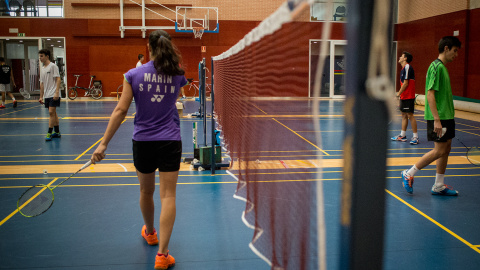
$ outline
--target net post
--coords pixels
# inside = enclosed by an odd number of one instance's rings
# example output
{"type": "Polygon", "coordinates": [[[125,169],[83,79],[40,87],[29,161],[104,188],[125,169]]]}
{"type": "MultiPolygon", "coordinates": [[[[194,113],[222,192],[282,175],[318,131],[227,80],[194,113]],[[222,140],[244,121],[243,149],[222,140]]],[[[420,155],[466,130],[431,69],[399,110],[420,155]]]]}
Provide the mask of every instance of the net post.
{"type": "Polygon", "coordinates": [[[358,18],[358,23],[348,23],[346,32],[348,43],[356,45],[347,47],[347,70],[354,71],[348,74],[346,84],[344,149],[344,169],[341,195],[340,234],[340,253],[339,269],[382,269],[383,260],[385,209],[385,197],[386,163],[388,140],[388,112],[384,102],[371,97],[367,94],[366,83],[369,74],[366,66],[374,64],[369,61],[370,54],[372,29],[374,24],[374,9],[378,1],[372,0],[360,1],[350,1],[350,18],[358,18]],[[376,130],[376,136],[384,139],[376,141],[374,148],[364,142],[369,140],[368,135],[370,129],[376,130]]]}
{"type": "Polygon", "coordinates": [[[206,133],[207,129],[206,126],[207,122],[206,119],[206,115],[205,88],[205,58],[203,58],[200,65],[201,69],[200,68],[201,79],[199,80],[201,84],[200,89],[200,95],[202,96],[200,99],[201,103],[200,105],[202,108],[202,113],[201,113],[203,125],[203,132],[204,146],[207,147],[207,138],[206,133]]]}
{"type": "Polygon", "coordinates": [[[211,79],[211,140],[212,144],[211,159],[211,174],[215,176],[216,162],[215,164],[216,144],[215,146],[216,138],[215,130],[214,109],[214,65],[213,58],[211,58],[211,75],[210,73],[211,79]]]}

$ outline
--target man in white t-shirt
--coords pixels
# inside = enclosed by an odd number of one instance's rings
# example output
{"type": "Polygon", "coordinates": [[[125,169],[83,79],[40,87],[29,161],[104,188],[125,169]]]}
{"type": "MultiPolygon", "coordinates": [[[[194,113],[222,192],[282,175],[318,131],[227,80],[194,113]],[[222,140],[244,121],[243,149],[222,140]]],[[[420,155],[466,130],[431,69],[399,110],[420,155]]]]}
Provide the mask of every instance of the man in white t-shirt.
{"type": "Polygon", "coordinates": [[[45,49],[39,50],[39,59],[42,64],[40,71],[40,97],[39,102],[45,105],[45,108],[49,108],[49,128],[45,140],[50,141],[54,138],[60,138],[61,136],[59,129],[59,121],[58,116],[56,110],[57,107],[60,107],[60,100],[59,93],[60,85],[61,81],[58,67],[54,63],[50,61],[51,54],[49,50],[45,49]]]}
{"type": "Polygon", "coordinates": [[[137,68],[143,65],[144,57],[144,55],[143,54],[139,54],[138,57],[139,60],[136,65],[137,68]]]}

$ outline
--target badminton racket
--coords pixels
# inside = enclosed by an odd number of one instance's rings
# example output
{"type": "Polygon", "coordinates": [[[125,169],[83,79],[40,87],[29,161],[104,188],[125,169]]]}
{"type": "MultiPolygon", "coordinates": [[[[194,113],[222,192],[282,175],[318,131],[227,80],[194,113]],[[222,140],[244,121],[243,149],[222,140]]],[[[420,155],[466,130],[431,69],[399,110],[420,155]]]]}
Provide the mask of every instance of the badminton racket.
{"type": "Polygon", "coordinates": [[[54,195],[53,190],[62,184],[76,174],[91,165],[92,163],[90,160],[77,171],[61,182],[57,185],[53,187],[41,184],[33,186],[27,189],[19,198],[17,202],[17,208],[19,213],[26,217],[35,217],[40,215],[44,213],[53,205],[54,199],[54,195]]]}
{"type": "Polygon", "coordinates": [[[480,166],[480,149],[477,147],[468,147],[461,141],[457,138],[456,138],[467,150],[466,156],[470,163],[475,166],[480,166]]]}
{"type": "Polygon", "coordinates": [[[25,90],[22,88],[20,88],[19,91],[22,96],[26,99],[30,99],[30,93],[25,90]]]}

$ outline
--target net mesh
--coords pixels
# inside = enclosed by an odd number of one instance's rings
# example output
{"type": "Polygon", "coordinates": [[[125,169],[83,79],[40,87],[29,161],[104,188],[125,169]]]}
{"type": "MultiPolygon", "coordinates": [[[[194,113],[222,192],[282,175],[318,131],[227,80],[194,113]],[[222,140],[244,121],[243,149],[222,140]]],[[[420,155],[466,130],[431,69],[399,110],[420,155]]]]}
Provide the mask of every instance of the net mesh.
{"type": "Polygon", "coordinates": [[[200,40],[204,32],[204,28],[200,27],[193,27],[193,31],[195,38],[200,38],[200,40]]]}
{"type": "Polygon", "coordinates": [[[234,162],[230,172],[238,178],[238,184],[235,196],[247,201],[243,218],[245,223],[255,231],[250,247],[274,269],[318,269],[317,242],[317,220],[316,173],[320,166],[317,156],[322,154],[321,145],[316,145],[314,132],[301,132],[304,127],[312,128],[312,118],[304,116],[312,112],[296,106],[296,102],[305,102],[305,100],[287,100],[278,97],[307,97],[309,89],[309,40],[321,38],[321,26],[307,22],[309,14],[308,9],[294,21],[286,23],[278,29],[245,47],[236,49],[234,55],[214,58],[215,90],[215,113],[224,138],[224,142],[234,162]]]}
{"type": "Polygon", "coordinates": [[[32,217],[37,216],[43,213],[48,210],[53,203],[54,199],[53,191],[47,187],[43,185],[38,185],[32,187],[25,191],[19,199],[17,205],[21,214],[28,217],[32,217]]]}

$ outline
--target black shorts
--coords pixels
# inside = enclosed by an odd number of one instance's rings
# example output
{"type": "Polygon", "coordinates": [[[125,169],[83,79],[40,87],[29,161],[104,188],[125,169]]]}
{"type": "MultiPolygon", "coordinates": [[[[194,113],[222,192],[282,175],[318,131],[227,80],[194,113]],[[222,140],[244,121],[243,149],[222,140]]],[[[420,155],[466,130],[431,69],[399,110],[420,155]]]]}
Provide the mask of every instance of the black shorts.
{"type": "Polygon", "coordinates": [[[446,142],[450,139],[453,139],[455,136],[455,123],[454,119],[449,119],[451,120],[441,120],[442,127],[446,128],[446,132],[443,137],[439,138],[438,137],[436,133],[434,133],[434,120],[427,120],[427,137],[428,141],[441,142],[446,142]]]}
{"type": "Polygon", "coordinates": [[[60,98],[59,98],[56,100],[53,99],[53,97],[51,98],[45,98],[45,103],[44,101],[45,108],[54,107],[60,107],[60,98]]]}
{"type": "Polygon", "coordinates": [[[407,99],[405,100],[400,100],[400,103],[399,108],[401,112],[408,113],[414,113],[414,111],[415,99],[407,99]]]}
{"type": "Polygon", "coordinates": [[[155,172],[158,167],[160,172],[170,172],[179,171],[182,152],[182,141],[138,141],[132,140],[133,146],[133,156],[135,168],[140,172],[146,174],[155,172]]]}

